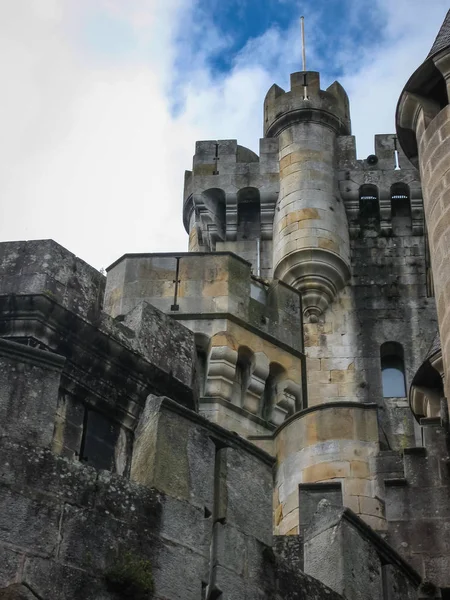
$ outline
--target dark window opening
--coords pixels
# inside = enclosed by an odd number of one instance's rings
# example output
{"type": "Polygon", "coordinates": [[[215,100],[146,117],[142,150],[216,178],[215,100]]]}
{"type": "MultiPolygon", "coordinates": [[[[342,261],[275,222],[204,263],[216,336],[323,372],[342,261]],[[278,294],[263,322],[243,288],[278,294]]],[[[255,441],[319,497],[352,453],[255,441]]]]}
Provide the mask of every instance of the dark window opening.
{"type": "Polygon", "coordinates": [[[115,449],[120,429],[120,426],[100,413],[86,407],[85,414],[83,436],[81,445],[80,460],[98,469],[103,469],[113,471],[114,467],[115,449]]]}
{"type": "Polygon", "coordinates": [[[360,187],[359,206],[360,223],[363,229],[370,229],[379,231],[380,225],[380,214],[378,190],[376,186],[369,184],[367,184],[360,187]]]}
{"type": "Polygon", "coordinates": [[[391,186],[391,203],[392,217],[411,217],[411,211],[410,196],[409,185],[402,183],[396,183],[391,186]]]}
{"type": "Polygon", "coordinates": [[[412,221],[409,185],[402,183],[396,183],[391,186],[391,210],[393,235],[410,235],[412,228],[412,221]]]}
{"type": "Polygon", "coordinates": [[[406,387],[403,348],[398,342],[386,342],[381,347],[380,352],[382,376],[382,389],[384,398],[401,397],[406,397],[406,387]]]}
{"type": "Polygon", "coordinates": [[[261,229],[260,220],[260,200],[259,191],[255,188],[244,188],[238,192],[237,201],[237,214],[238,216],[236,241],[255,240],[260,238],[261,229]]]}
{"type": "Polygon", "coordinates": [[[319,502],[323,499],[327,500],[332,506],[341,508],[343,505],[341,482],[325,482],[327,483],[305,484],[299,484],[299,534],[302,536],[311,523],[318,506],[319,502]]]}

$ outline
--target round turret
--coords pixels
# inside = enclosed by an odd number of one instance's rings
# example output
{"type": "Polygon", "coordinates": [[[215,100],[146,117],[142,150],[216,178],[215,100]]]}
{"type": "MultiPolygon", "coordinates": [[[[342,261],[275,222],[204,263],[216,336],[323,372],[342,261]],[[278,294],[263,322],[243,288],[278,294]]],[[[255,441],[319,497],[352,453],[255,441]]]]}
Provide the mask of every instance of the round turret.
{"type": "Polygon", "coordinates": [[[299,72],[291,75],[291,89],[288,93],[275,85],[269,91],[264,102],[265,114],[264,132],[267,137],[277,137],[279,141],[280,191],[274,221],[273,248],[274,276],[299,289],[302,293],[304,313],[309,320],[316,321],[350,278],[349,242],[348,229],[345,209],[338,192],[335,162],[336,135],[350,135],[349,101],[344,90],[337,81],[325,91],[320,89],[319,73],[313,72],[299,72]]]}

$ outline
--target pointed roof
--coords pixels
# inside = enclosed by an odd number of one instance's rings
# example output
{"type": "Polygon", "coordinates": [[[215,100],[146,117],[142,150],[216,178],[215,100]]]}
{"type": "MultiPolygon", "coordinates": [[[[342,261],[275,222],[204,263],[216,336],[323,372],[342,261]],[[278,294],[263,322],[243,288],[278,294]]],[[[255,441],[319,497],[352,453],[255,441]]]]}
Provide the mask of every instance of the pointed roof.
{"type": "Polygon", "coordinates": [[[444,21],[427,58],[429,58],[433,56],[445,48],[450,46],[450,10],[449,10],[444,20],[444,21]]]}

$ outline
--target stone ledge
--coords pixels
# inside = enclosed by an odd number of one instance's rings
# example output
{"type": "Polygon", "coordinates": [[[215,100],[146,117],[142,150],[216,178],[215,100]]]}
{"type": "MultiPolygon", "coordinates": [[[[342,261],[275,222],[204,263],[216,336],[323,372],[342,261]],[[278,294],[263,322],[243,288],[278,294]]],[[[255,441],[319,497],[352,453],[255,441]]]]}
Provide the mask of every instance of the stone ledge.
{"type": "Polygon", "coordinates": [[[20,362],[25,362],[34,365],[59,371],[63,368],[66,361],[65,357],[59,354],[31,347],[26,345],[0,338],[0,356],[7,358],[14,359],[20,362]]]}

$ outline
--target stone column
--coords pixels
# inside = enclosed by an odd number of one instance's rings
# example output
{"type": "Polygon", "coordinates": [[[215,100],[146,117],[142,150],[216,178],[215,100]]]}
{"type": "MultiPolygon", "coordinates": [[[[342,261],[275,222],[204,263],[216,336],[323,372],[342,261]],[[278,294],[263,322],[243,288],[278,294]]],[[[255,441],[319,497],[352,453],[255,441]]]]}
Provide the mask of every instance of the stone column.
{"type": "Polygon", "coordinates": [[[336,135],[350,133],[350,126],[348,101],[345,90],[336,82],[325,92],[320,89],[319,73],[312,72],[291,74],[291,91],[286,93],[276,86],[271,87],[265,100],[266,136],[279,138],[280,184],[279,200],[275,211],[273,243],[274,276],[302,291],[304,315],[315,322],[349,279],[349,243],[348,228],[344,205],[339,196],[335,167],[336,135]]]}

